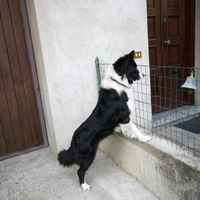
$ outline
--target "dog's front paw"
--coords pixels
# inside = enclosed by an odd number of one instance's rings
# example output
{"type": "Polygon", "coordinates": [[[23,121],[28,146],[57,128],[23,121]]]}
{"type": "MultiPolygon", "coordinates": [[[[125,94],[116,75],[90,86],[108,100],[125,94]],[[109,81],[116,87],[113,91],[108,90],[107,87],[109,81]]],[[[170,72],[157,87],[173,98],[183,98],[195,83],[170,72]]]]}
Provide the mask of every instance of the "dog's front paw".
{"type": "Polygon", "coordinates": [[[139,141],[142,142],[147,142],[151,140],[152,139],[148,136],[144,136],[143,134],[143,136],[138,138],[139,141]]]}
{"type": "Polygon", "coordinates": [[[89,186],[86,182],[82,184],[81,185],[83,190],[85,191],[89,191],[91,189],[90,184],[89,186]]]}
{"type": "Polygon", "coordinates": [[[118,126],[116,127],[115,127],[114,131],[117,133],[121,133],[122,131],[120,127],[118,126]]]}

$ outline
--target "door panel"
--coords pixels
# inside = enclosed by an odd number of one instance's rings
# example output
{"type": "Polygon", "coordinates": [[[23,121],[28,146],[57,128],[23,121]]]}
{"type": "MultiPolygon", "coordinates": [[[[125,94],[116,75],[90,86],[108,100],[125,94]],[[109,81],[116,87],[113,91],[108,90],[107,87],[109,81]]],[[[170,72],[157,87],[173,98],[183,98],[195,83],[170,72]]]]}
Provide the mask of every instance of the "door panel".
{"type": "Polygon", "coordinates": [[[39,116],[34,86],[33,84],[28,50],[27,50],[25,33],[24,31],[23,20],[21,16],[21,10],[19,0],[0,0],[0,72],[0,146],[0,156],[5,156],[12,153],[21,152],[34,147],[40,146],[44,143],[39,116]]]}
{"type": "Polygon", "coordinates": [[[163,44],[162,44],[164,55],[163,66],[166,66],[165,71],[165,76],[163,84],[165,89],[164,108],[173,108],[181,106],[181,102],[183,97],[182,95],[181,86],[180,80],[182,79],[181,74],[182,76],[182,70],[177,68],[185,67],[184,58],[184,33],[185,28],[184,24],[185,16],[185,0],[164,0],[161,4],[161,13],[162,19],[167,19],[163,21],[162,25],[163,33],[163,44]]]}
{"type": "Polygon", "coordinates": [[[161,66],[161,43],[160,24],[160,1],[158,0],[147,0],[147,4],[148,20],[148,35],[149,41],[150,61],[150,65],[157,66],[161,66]]]}
{"type": "Polygon", "coordinates": [[[163,23],[161,23],[161,27],[163,31],[162,36],[162,47],[164,55],[163,56],[163,66],[184,66],[184,36],[185,28],[184,24],[185,16],[185,10],[184,3],[185,5],[185,0],[165,0],[161,1],[161,18],[163,19],[163,23]],[[166,45],[165,41],[169,41],[171,43],[167,44],[166,45]]]}
{"type": "Polygon", "coordinates": [[[181,64],[181,46],[179,45],[170,45],[167,50],[168,60],[167,66],[180,66],[181,64]]]}
{"type": "Polygon", "coordinates": [[[23,130],[20,121],[20,110],[21,106],[20,105],[18,109],[18,101],[22,106],[23,109],[25,103],[21,97],[25,95],[24,94],[22,84],[22,80],[19,67],[18,56],[16,50],[15,41],[13,32],[12,28],[12,23],[8,6],[8,3],[5,1],[1,1],[1,13],[2,21],[6,21],[1,28],[1,35],[0,40],[2,45],[1,48],[0,52],[1,56],[1,65],[2,75],[6,92],[6,95],[8,103],[8,109],[14,112],[9,112],[11,122],[13,129],[13,135],[15,139],[16,147],[16,149],[21,150],[25,148],[25,140],[23,136],[23,130]],[[15,95],[15,90],[16,92],[19,95],[15,95]]]}
{"type": "Polygon", "coordinates": [[[160,112],[163,106],[162,89],[161,91],[162,85],[162,68],[158,67],[162,65],[162,51],[161,44],[160,23],[160,1],[158,0],[147,0],[147,4],[148,22],[148,29],[149,49],[150,68],[151,80],[151,95],[152,104],[156,106],[152,106],[153,113],[160,112]]]}

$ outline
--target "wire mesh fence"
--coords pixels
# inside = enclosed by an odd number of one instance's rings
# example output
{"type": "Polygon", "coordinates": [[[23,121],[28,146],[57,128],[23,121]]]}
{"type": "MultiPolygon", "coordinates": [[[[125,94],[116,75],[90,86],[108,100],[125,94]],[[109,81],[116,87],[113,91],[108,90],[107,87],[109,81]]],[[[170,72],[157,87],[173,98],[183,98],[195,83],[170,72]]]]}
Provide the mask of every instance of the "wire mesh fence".
{"type": "MultiPolygon", "coordinates": [[[[145,75],[141,80],[134,82],[135,112],[133,117],[133,121],[142,132],[149,133],[162,139],[168,140],[170,144],[174,144],[189,152],[191,152],[196,156],[200,156],[200,68],[183,67],[177,66],[152,66],[138,65],[138,69],[145,75]],[[181,87],[185,82],[187,78],[193,74],[195,78],[193,82],[185,86],[191,88],[185,88],[181,87]]],[[[100,63],[96,62],[98,78],[99,86],[105,75],[106,68],[111,67],[113,64],[105,63],[100,63]]]]}
{"type": "Polygon", "coordinates": [[[175,144],[178,146],[191,152],[196,156],[200,156],[200,101],[199,97],[200,89],[200,68],[196,68],[175,66],[169,66],[165,67],[161,66],[150,66],[150,75],[151,91],[152,117],[152,133],[171,142],[171,144],[175,144]],[[195,78],[195,82],[190,81],[188,88],[182,87],[187,79],[188,76],[191,81],[193,77],[190,77],[193,73],[195,78]]]}

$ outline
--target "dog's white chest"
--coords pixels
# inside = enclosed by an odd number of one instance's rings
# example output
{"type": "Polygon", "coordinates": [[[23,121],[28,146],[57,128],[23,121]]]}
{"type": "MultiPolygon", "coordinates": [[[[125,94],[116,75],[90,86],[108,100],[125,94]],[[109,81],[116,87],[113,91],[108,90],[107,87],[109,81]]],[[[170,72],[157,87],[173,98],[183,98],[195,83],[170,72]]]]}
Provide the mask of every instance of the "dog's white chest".
{"type": "Polygon", "coordinates": [[[121,79],[115,71],[114,72],[113,66],[109,68],[108,68],[106,72],[106,75],[102,82],[102,88],[109,89],[115,89],[120,96],[122,92],[126,92],[128,99],[128,100],[127,104],[129,109],[133,114],[134,106],[134,98],[133,85],[130,85],[128,82],[127,78],[121,79]],[[112,76],[112,80],[111,78],[112,76]]]}
{"type": "Polygon", "coordinates": [[[130,111],[133,112],[134,108],[134,93],[132,89],[128,89],[124,92],[126,92],[128,99],[128,100],[127,104],[130,111]]]}

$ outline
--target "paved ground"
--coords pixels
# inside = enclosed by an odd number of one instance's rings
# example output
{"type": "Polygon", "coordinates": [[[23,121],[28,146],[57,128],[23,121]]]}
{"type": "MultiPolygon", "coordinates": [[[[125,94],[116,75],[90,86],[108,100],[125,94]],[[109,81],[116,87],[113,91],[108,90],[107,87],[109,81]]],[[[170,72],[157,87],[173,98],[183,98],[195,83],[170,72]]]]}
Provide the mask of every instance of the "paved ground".
{"type": "Polygon", "coordinates": [[[154,196],[137,181],[130,176],[109,158],[99,151],[94,162],[88,171],[87,176],[87,181],[92,187],[91,191],[84,192],[81,188],[78,182],[78,178],[76,173],[77,169],[77,165],[70,168],[64,168],[58,164],[56,156],[51,152],[50,147],[6,160],[0,162],[0,200],[14,200],[18,199],[31,200],[37,199],[38,200],[100,200],[104,199],[107,200],[157,200],[154,196]]]}

